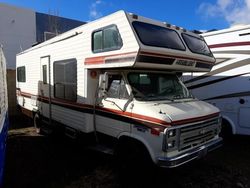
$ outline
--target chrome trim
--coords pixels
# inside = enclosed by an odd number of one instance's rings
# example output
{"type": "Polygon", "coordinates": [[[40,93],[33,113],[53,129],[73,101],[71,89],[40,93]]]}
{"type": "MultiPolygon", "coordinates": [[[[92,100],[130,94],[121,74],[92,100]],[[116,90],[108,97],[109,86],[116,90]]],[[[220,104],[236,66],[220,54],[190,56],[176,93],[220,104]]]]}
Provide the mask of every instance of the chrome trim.
{"type": "Polygon", "coordinates": [[[204,156],[209,152],[218,148],[222,146],[222,138],[219,137],[219,138],[206,144],[188,151],[182,154],[172,157],[161,157],[157,158],[158,162],[157,165],[161,167],[170,168],[172,168],[177,167],[195,159],[196,159],[200,158],[204,156]]]}

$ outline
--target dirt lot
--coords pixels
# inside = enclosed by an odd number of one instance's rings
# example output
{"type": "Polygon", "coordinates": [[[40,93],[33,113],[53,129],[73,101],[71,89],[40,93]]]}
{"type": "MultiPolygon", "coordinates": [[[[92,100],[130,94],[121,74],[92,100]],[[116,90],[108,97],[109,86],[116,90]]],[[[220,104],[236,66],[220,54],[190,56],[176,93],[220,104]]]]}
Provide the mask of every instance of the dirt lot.
{"type": "Polygon", "coordinates": [[[250,137],[234,137],[226,142],[222,148],[209,154],[203,159],[178,168],[166,170],[159,169],[155,169],[135,174],[131,171],[125,172],[119,172],[115,166],[113,157],[85,149],[82,145],[62,136],[58,136],[50,137],[37,135],[32,127],[32,122],[18,118],[12,119],[7,144],[7,155],[4,188],[11,188],[78,188],[82,187],[86,188],[91,187],[99,188],[122,187],[200,187],[204,188],[209,187],[237,187],[241,188],[246,187],[250,187],[250,137]]]}

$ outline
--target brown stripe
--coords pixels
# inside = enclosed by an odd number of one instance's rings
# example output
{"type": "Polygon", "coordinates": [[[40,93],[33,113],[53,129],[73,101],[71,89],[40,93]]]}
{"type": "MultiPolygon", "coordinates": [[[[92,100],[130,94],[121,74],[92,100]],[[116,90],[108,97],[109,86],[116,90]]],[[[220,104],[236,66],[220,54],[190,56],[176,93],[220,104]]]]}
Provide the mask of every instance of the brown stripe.
{"type": "Polygon", "coordinates": [[[175,58],[179,59],[188,60],[198,61],[210,64],[214,64],[215,60],[214,58],[214,62],[206,61],[205,61],[202,59],[193,58],[180,56],[167,55],[163,54],[149,52],[143,51],[142,52],[141,50],[140,55],[147,55],[151,56],[160,57],[165,58],[163,57],[168,58],[175,58]]]}
{"type": "Polygon", "coordinates": [[[236,62],[232,64],[225,66],[222,67],[205,74],[201,76],[196,77],[190,80],[185,81],[184,84],[186,84],[196,81],[210,77],[220,73],[225,72],[229,70],[241,67],[247,65],[249,65],[249,59],[244,60],[239,62],[236,62]]]}
{"type": "Polygon", "coordinates": [[[238,42],[224,43],[217,44],[209,45],[209,48],[217,48],[226,47],[241,46],[250,45],[250,42],[248,41],[244,41],[246,42],[238,42]]]}
{"type": "MultiPolygon", "coordinates": [[[[178,125],[182,124],[191,123],[203,120],[216,116],[216,114],[218,115],[218,113],[213,114],[208,115],[199,117],[185,119],[183,120],[174,121],[170,123],[160,119],[155,118],[148,116],[146,116],[139,114],[129,112],[125,112],[118,110],[111,109],[107,108],[97,107],[96,109],[100,111],[102,111],[112,113],[116,115],[120,115],[120,116],[132,118],[134,120],[139,122],[143,122],[148,125],[148,123],[153,123],[153,124],[162,126],[167,127],[173,124],[174,125],[178,125]]],[[[92,105],[76,103],[72,102],[67,102],[60,100],[56,99],[52,99],[52,102],[60,104],[65,105],[65,107],[69,106],[84,109],[93,109],[94,107],[92,105]]],[[[20,94],[22,96],[28,97],[35,96],[27,93],[23,93],[25,94],[24,96],[22,91],[20,94]]],[[[48,97],[38,96],[38,99],[41,100],[41,97],[43,101],[48,101],[48,97]]]]}

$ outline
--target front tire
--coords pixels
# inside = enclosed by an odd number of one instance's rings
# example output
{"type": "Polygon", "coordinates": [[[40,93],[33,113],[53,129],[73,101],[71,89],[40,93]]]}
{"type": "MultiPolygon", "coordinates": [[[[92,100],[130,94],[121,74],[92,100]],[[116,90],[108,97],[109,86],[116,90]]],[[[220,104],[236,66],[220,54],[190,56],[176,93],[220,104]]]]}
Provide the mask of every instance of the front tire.
{"type": "Polygon", "coordinates": [[[148,151],[144,145],[138,141],[130,139],[125,139],[119,143],[116,150],[116,154],[117,166],[118,166],[120,170],[125,171],[136,172],[144,172],[150,170],[154,165],[148,151]]]}

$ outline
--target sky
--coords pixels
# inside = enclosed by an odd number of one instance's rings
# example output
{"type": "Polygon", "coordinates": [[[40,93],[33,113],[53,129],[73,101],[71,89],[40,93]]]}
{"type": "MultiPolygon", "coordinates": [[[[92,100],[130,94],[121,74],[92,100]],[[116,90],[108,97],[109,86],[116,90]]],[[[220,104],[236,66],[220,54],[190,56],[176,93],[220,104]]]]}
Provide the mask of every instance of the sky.
{"type": "Polygon", "coordinates": [[[222,29],[230,27],[231,25],[240,24],[250,24],[250,0],[122,0],[49,0],[1,0],[0,3],[4,3],[34,10],[35,12],[48,13],[60,16],[87,22],[91,21],[120,10],[124,10],[130,12],[146,17],[173,24],[191,30],[201,30],[222,29]]]}

